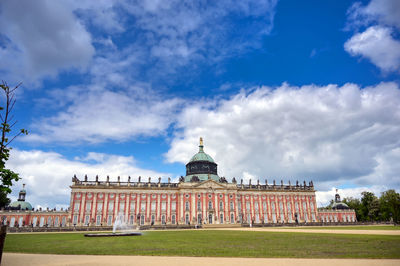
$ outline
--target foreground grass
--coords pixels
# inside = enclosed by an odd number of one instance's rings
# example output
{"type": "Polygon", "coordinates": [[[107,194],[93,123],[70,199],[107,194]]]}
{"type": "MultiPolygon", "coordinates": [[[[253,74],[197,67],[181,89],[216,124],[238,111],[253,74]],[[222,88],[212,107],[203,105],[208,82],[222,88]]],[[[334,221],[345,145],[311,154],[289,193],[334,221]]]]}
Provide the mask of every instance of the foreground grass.
{"type": "Polygon", "coordinates": [[[121,255],[195,256],[222,257],[275,257],[300,258],[400,258],[400,237],[396,236],[364,235],[287,233],[268,232],[231,231],[203,230],[190,230],[186,231],[155,231],[145,232],[143,236],[123,237],[88,238],[79,233],[41,234],[7,234],[4,250],[6,252],[61,254],[121,255]]]}
{"type": "Polygon", "coordinates": [[[307,226],[293,227],[289,227],[287,228],[294,229],[310,229],[339,230],[400,230],[400,226],[386,225],[362,225],[360,226],[307,226]]]}

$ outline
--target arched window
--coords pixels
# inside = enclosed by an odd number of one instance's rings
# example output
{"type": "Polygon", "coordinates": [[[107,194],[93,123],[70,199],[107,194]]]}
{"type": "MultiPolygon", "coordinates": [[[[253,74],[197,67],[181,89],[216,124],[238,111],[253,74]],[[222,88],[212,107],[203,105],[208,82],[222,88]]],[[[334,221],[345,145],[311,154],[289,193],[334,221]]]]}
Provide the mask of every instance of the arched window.
{"type": "Polygon", "coordinates": [[[220,224],[223,224],[224,220],[222,219],[224,218],[222,213],[221,215],[220,213],[220,224]]]}

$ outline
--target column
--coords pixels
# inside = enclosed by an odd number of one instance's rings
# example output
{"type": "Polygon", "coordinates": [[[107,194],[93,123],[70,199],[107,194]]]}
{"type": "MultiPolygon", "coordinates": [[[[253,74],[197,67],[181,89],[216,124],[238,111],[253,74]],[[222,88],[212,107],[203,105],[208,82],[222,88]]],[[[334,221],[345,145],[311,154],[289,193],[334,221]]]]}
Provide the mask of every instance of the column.
{"type": "Polygon", "coordinates": [[[191,215],[190,219],[193,223],[194,221],[192,220],[194,216],[195,217],[197,221],[197,214],[196,216],[197,210],[197,206],[195,202],[196,201],[196,197],[195,193],[192,192],[191,195],[191,215]]]}
{"type": "Polygon", "coordinates": [[[86,193],[80,193],[82,194],[81,198],[80,211],[80,216],[78,218],[78,224],[82,225],[84,217],[85,206],[86,198],[86,193]]]}
{"type": "Polygon", "coordinates": [[[96,224],[96,220],[97,216],[96,218],[97,206],[97,193],[94,193],[93,191],[92,209],[91,220],[95,219],[94,220],[94,224],[96,224]]]}

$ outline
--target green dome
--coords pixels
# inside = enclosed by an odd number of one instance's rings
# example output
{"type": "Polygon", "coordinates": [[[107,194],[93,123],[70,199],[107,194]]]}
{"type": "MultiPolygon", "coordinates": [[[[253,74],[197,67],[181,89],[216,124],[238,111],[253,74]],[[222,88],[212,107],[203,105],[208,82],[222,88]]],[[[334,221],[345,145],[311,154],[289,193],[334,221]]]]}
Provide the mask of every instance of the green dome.
{"type": "Polygon", "coordinates": [[[215,163],[212,157],[205,153],[203,149],[203,141],[201,137],[200,140],[199,152],[197,153],[190,159],[189,164],[190,162],[201,161],[206,161],[210,162],[215,163]]]}
{"type": "Polygon", "coordinates": [[[214,162],[214,161],[212,157],[207,154],[203,151],[202,147],[201,147],[199,152],[193,156],[190,160],[190,162],[199,161],[207,161],[215,163],[214,162]]]}
{"type": "Polygon", "coordinates": [[[12,207],[16,207],[20,206],[20,209],[23,210],[31,210],[33,209],[31,204],[29,202],[23,201],[16,201],[12,203],[8,206],[12,207]]]}

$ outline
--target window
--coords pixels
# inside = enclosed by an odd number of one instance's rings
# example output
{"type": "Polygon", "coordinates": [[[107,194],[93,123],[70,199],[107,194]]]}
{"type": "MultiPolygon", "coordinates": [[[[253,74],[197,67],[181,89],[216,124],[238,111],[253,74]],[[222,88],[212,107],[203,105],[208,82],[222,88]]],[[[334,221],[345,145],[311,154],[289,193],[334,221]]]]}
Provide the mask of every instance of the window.
{"type": "Polygon", "coordinates": [[[55,218],[54,226],[57,227],[59,226],[59,217],[58,216],[56,217],[55,218]]]}
{"type": "Polygon", "coordinates": [[[222,225],[224,221],[223,218],[223,214],[220,214],[220,222],[222,225]]]}
{"type": "MultiPolygon", "coordinates": [[[[73,218],[73,225],[76,225],[77,223],[78,216],[76,215],[74,215],[73,218]]],[[[41,221],[40,221],[41,223],[43,222],[41,221]]]]}
{"type": "Polygon", "coordinates": [[[268,223],[268,216],[266,213],[264,216],[264,223],[268,223]]]}
{"type": "Polygon", "coordinates": [[[200,224],[202,223],[202,215],[199,213],[197,217],[197,221],[199,225],[200,224]]]}
{"type": "Polygon", "coordinates": [[[286,222],[284,220],[284,215],[282,211],[280,214],[281,223],[282,223],[286,222]]]}
{"type": "Polygon", "coordinates": [[[166,203],[164,200],[161,204],[161,210],[165,212],[166,210],[166,203]]]}
{"type": "Polygon", "coordinates": [[[134,224],[134,218],[135,216],[134,215],[130,215],[129,220],[129,224],[132,225],[134,224]]]}
{"type": "Polygon", "coordinates": [[[176,211],[176,203],[174,200],[171,204],[171,207],[172,211],[176,211]]]}
{"type": "Polygon", "coordinates": [[[265,202],[263,202],[263,207],[264,213],[267,212],[267,203],[265,202]]]}
{"type": "Polygon", "coordinates": [[[74,211],[78,212],[80,207],[80,203],[78,202],[74,204],[74,211]]]}
{"type": "Polygon", "coordinates": [[[145,219],[144,215],[141,215],[140,220],[140,224],[143,225],[144,225],[145,219]]]}
{"type": "Polygon", "coordinates": [[[22,227],[23,225],[23,217],[19,217],[18,223],[19,227],[22,227]]]}
{"type": "Polygon", "coordinates": [[[187,200],[185,203],[185,210],[188,211],[189,211],[189,203],[187,200]]]}
{"type": "Polygon", "coordinates": [[[165,225],[166,223],[165,215],[162,215],[161,218],[162,225],[165,225]]]}
{"type": "Polygon", "coordinates": [[[187,213],[185,216],[185,220],[186,224],[189,224],[190,223],[189,219],[189,215],[187,213]]]}
{"type": "Polygon", "coordinates": [[[108,216],[107,225],[110,226],[112,225],[112,220],[113,216],[111,215],[108,216]]]}
{"type": "Polygon", "coordinates": [[[64,227],[66,226],[66,217],[62,217],[62,219],[61,226],[64,227]]]}
{"type": "Polygon", "coordinates": [[[248,213],[250,210],[250,202],[246,202],[246,209],[248,213]]]}
{"type": "Polygon", "coordinates": [[[201,211],[201,201],[199,201],[201,200],[197,201],[197,210],[200,211],[201,211]]]}
{"type": "Polygon", "coordinates": [[[255,210],[258,211],[259,210],[259,206],[257,200],[254,205],[255,205],[255,210]]]}
{"type": "Polygon", "coordinates": [[[141,202],[141,212],[144,212],[146,208],[146,203],[145,202],[141,202]]]}
{"type": "Polygon", "coordinates": [[[114,201],[110,201],[108,204],[108,211],[111,212],[113,211],[114,203],[114,201]]]}
{"type": "Polygon", "coordinates": [[[151,224],[153,225],[155,222],[155,215],[152,215],[151,218],[151,224]]]}
{"type": "Polygon", "coordinates": [[[96,226],[100,226],[101,224],[101,215],[97,215],[96,218],[96,226]]]}
{"type": "Polygon", "coordinates": [[[223,209],[223,201],[220,201],[219,203],[219,207],[220,211],[223,211],[224,207],[223,209]]]}
{"type": "Polygon", "coordinates": [[[174,215],[172,215],[171,219],[171,223],[174,224],[176,223],[176,216],[174,215]]]}
{"type": "Polygon", "coordinates": [[[273,202],[271,202],[271,208],[273,213],[275,213],[275,203],[273,202]]]}
{"type": "Polygon", "coordinates": [[[34,217],[32,223],[33,227],[36,227],[37,223],[37,217],[34,217]]]}
{"type": "Polygon", "coordinates": [[[125,208],[125,202],[123,201],[122,200],[119,204],[119,210],[120,212],[124,212],[125,208]]]}
{"type": "Polygon", "coordinates": [[[15,223],[15,217],[12,217],[10,223],[10,227],[14,227],[15,223]]]}
{"type": "Polygon", "coordinates": [[[230,221],[232,225],[234,222],[234,214],[231,214],[230,217],[230,221]]]}
{"type": "Polygon", "coordinates": [[[239,200],[238,203],[238,208],[239,212],[241,212],[242,206],[241,202],[239,200]]]}
{"type": "Polygon", "coordinates": [[[102,202],[98,202],[97,205],[97,211],[100,212],[101,212],[103,207],[103,203],[102,202]]]}
{"type": "Polygon", "coordinates": [[[90,212],[91,210],[91,202],[87,202],[86,205],[86,212],[90,212]]]}
{"type": "Polygon", "coordinates": [[[315,214],[313,212],[312,215],[312,221],[315,222],[316,221],[315,217],[315,214]]]}
{"type": "MultiPolygon", "coordinates": [[[[44,219],[46,218],[42,217],[40,219],[39,227],[43,227],[44,225],[44,219]]],[[[76,221],[77,221],[77,217],[75,214],[74,219],[74,221],[76,216],[76,221]]],[[[75,225],[76,223],[77,222],[74,223],[75,225]]]]}
{"type": "Polygon", "coordinates": [[[260,223],[259,215],[257,212],[256,217],[256,223],[260,223]]]}
{"type": "Polygon", "coordinates": [[[130,204],[130,208],[131,212],[135,213],[136,206],[136,202],[135,201],[131,201],[130,204]]]}
{"type": "Polygon", "coordinates": [[[234,206],[233,201],[230,201],[230,210],[233,211],[234,210],[234,206]]]}
{"type": "Polygon", "coordinates": [[[277,221],[275,212],[274,214],[273,212],[272,217],[273,223],[276,223],[277,221]]]}
{"type": "Polygon", "coordinates": [[[48,227],[51,227],[52,225],[52,218],[50,217],[48,217],[47,222],[48,227]]]}
{"type": "Polygon", "coordinates": [[[84,225],[89,225],[89,215],[85,215],[85,218],[84,225]]]}
{"type": "Polygon", "coordinates": [[[314,205],[312,201],[310,204],[311,213],[312,212],[314,212],[314,205]]]}
{"type": "Polygon", "coordinates": [[[156,203],[154,200],[151,204],[151,211],[154,212],[156,211],[156,203]]]}
{"type": "Polygon", "coordinates": [[[212,209],[212,201],[209,201],[208,204],[208,209],[212,209]]]}

